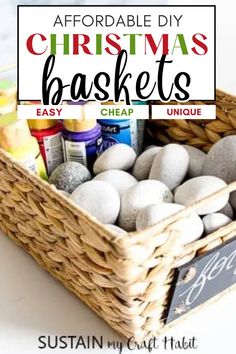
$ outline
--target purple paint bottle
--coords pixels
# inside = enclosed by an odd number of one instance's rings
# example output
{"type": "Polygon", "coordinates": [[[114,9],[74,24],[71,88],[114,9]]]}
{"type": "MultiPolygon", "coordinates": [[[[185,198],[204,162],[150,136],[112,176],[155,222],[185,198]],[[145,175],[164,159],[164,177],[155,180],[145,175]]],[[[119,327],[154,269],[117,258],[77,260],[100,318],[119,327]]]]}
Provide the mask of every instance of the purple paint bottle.
{"type": "Polygon", "coordinates": [[[86,166],[90,169],[92,169],[93,164],[99,154],[102,152],[103,148],[101,128],[96,120],[84,120],[68,119],[63,122],[62,136],[64,159],[66,161],[74,161],[79,162],[86,166]]]}

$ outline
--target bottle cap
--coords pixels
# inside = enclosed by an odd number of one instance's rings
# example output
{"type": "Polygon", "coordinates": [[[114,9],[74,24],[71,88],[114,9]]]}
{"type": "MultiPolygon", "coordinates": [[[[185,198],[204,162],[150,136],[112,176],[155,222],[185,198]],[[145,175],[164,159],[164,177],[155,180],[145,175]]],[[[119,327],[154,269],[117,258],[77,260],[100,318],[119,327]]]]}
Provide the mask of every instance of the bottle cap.
{"type": "Polygon", "coordinates": [[[87,131],[93,129],[96,125],[97,124],[96,119],[77,120],[78,119],[65,119],[63,123],[66,130],[73,132],[80,132],[87,131]]]}
{"type": "Polygon", "coordinates": [[[102,102],[102,105],[125,105],[127,104],[123,101],[119,101],[118,103],[116,103],[113,101],[109,101],[105,102],[102,102]]]}
{"type": "MultiPolygon", "coordinates": [[[[26,120],[13,120],[10,124],[0,125],[0,147],[9,152],[15,150],[16,150],[27,143],[30,138],[31,140],[31,134],[26,120]]],[[[3,117],[3,119],[5,119],[6,120],[7,119],[3,117]]],[[[2,119],[0,116],[0,120],[2,119]]]]}
{"type": "Polygon", "coordinates": [[[88,102],[84,101],[80,100],[81,101],[67,101],[67,103],[65,104],[72,105],[78,105],[82,106],[86,104],[88,102]]]}
{"type": "Polygon", "coordinates": [[[37,138],[37,140],[40,139],[44,138],[44,137],[56,134],[60,132],[63,128],[63,126],[61,122],[58,122],[54,127],[46,129],[39,129],[41,130],[35,129],[31,129],[31,135],[37,138]]]}
{"type": "Polygon", "coordinates": [[[147,101],[143,101],[136,100],[132,101],[132,104],[135,105],[146,105],[149,103],[147,101]]]}
{"type": "Polygon", "coordinates": [[[40,101],[21,101],[20,104],[23,105],[40,105],[43,103],[40,101]]]}
{"type": "Polygon", "coordinates": [[[100,102],[98,101],[88,101],[80,100],[78,101],[65,101],[65,104],[68,105],[77,105],[81,106],[88,105],[100,105],[100,102]]]}
{"type": "Polygon", "coordinates": [[[15,111],[16,107],[16,100],[13,98],[9,96],[3,95],[1,96],[0,94],[0,115],[2,115],[10,113],[15,111]]]}
{"type": "Polygon", "coordinates": [[[32,119],[28,120],[29,129],[36,130],[43,130],[48,129],[53,127],[57,125],[58,120],[54,119],[48,119],[50,120],[44,119],[32,119]]]}
{"type": "Polygon", "coordinates": [[[8,80],[0,80],[0,95],[13,96],[17,95],[16,94],[16,86],[15,82],[8,80]]]}

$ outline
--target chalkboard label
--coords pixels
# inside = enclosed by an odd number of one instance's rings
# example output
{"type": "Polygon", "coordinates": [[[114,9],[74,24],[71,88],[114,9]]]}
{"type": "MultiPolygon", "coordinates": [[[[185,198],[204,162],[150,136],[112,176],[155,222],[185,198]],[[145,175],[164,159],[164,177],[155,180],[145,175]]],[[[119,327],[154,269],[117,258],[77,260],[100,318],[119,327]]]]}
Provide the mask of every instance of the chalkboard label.
{"type": "Polygon", "coordinates": [[[205,254],[196,258],[187,264],[176,269],[176,275],[174,284],[172,290],[172,297],[166,319],[166,324],[178,318],[206,301],[236,283],[236,236],[234,238],[217,247],[205,254]]]}

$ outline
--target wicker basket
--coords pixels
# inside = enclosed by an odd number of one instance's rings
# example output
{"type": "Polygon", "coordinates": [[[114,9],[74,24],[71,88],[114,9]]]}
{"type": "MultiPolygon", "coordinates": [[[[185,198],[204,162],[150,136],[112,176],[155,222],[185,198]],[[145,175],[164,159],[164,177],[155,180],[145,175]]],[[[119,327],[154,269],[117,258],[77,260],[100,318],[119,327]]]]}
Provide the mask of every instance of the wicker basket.
{"type": "MultiPolygon", "coordinates": [[[[216,94],[216,110],[217,120],[211,120],[154,120],[149,122],[148,127],[148,134],[153,140],[166,144],[171,142],[175,142],[187,144],[197,147],[207,152],[214,143],[224,136],[236,134],[236,98],[217,89],[216,94]]],[[[212,101],[207,102],[191,101],[184,104],[212,104],[212,101]]],[[[177,104],[175,101],[171,104],[177,104]]]]}
{"type": "MultiPolygon", "coordinates": [[[[236,231],[236,221],[205,237],[185,246],[178,245],[178,236],[172,226],[173,222],[186,215],[223,194],[236,190],[236,183],[232,183],[226,188],[195,204],[184,209],[154,226],[141,232],[135,232],[122,237],[107,229],[93,217],[72,203],[52,186],[13,161],[7,154],[0,150],[0,227],[3,232],[34,257],[39,264],[45,268],[81,299],[118,332],[126,337],[135,337],[138,341],[150,336],[158,335],[165,327],[165,311],[169,303],[176,266],[185,256],[202,254],[233,237],[236,231]]],[[[217,120],[206,123],[205,127],[189,121],[169,121],[166,129],[166,122],[160,122],[163,128],[161,136],[153,129],[153,133],[165,141],[172,139],[187,142],[208,149],[211,143],[219,139],[223,135],[234,132],[234,120],[235,108],[234,99],[217,91],[217,98],[218,115],[217,120]],[[179,131],[186,133],[185,139],[180,139],[179,131]]]]}

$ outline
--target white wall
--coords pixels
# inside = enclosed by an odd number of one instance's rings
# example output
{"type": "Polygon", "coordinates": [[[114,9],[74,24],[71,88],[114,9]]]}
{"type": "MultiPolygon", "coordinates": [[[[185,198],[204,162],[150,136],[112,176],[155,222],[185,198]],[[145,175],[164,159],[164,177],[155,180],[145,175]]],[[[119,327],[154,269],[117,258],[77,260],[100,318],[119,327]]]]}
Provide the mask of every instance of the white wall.
{"type": "MultiPolygon", "coordinates": [[[[85,0],[0,0],[0,67],[6,64],[16,63],[16,5],[38,5],[36,4],[47,5],[53,4],[55,5],[66,4],[70,5],[87,4],[127,4],[156,4],[160,3],[162,4],[166,2],[165,0],[152,0],[148,1],[144,0],[128,0],[130,1],[122,0],[91,0],[93,1],[85,0]]],[[[5,75],[14,77],[16,72],[12,71],[5,75]]]]}

